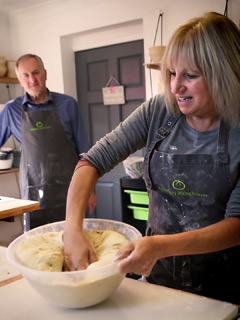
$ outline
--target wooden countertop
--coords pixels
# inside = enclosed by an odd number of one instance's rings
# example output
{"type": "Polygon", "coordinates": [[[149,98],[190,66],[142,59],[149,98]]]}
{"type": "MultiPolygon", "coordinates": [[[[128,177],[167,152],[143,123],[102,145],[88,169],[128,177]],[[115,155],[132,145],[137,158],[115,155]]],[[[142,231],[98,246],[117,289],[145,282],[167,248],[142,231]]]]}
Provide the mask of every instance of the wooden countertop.
{"type": "Polygon", "coordinates": [[[31,212],[40,209],[40,203],[36,201],[18,199],[3,197],[0,196],[0,220],[3,219],[20,215],[27,212],[31,212]]]}
{"type": "Polygon", "coordinates": [[[12,168],[4,170],[0,170],[0,174],[4,174],[15,173],[19,172],[19,168],[15,167],[12,167],[12,168]]]}

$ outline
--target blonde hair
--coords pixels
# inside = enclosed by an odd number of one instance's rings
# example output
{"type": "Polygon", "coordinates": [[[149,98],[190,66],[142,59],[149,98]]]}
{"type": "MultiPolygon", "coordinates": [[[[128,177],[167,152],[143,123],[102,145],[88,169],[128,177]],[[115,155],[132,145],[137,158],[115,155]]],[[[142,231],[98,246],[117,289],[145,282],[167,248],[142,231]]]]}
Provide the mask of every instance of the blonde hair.
{"type": "Polygon", "coordinates": [[[202,17],[193,19],[177,29],[171,38],[169,43],[164,53],[161,69],[165,95],[165,100],[168,111],[173,114],[179,115],[180,111],[175,96],[171,91],[170,82],[170,70],[173,64],[182,62],[187,60],[191,69],[200,71],[208,87],[209,92],[213,100],[217,114],[231,127],[237,126],[240,113],[240,31],[236,25],[227,17],[215,12],[210,12],[202,17]]]}

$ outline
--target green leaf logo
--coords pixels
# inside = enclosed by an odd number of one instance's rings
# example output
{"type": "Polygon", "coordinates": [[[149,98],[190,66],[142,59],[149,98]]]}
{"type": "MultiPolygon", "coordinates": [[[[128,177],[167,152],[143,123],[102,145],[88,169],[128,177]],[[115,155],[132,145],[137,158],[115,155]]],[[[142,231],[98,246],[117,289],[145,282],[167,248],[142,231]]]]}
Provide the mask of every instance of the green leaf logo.
{"type": "Polygon", "coordinates": [[[36,123],[36,128],[42,128],[43,127],[43,123],[40,121],[36,123]]]}

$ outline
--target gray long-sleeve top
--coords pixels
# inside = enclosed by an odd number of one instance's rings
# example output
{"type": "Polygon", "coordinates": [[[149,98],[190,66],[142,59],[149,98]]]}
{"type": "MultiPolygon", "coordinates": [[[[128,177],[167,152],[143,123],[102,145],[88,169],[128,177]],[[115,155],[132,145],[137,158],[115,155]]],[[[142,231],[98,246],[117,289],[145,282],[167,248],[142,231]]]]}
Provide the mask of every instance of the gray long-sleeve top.
{"type": "MultiPolygon", "coordinates": [[[[140,106],[126,119],[122,122],[111,132],[101,139],[86,153],[81,155],[91,162],[97,169],[101,176],[109,171],[135,151],[145,147],[147,152],[150,144],[160,126],[164,124],[169,116],[166,109],[163,95],[157,95],[140,106]]],[[[185,116],[181,116],[179,120],[167,138],[160,145],[159,150],[168,153],[176,153],[180,154],[191,153],[195,154],[200,153],[211,154],[217,151],[218,133],[220,128],[205,132],[200,132],[196,131],[189,126],[186,121],[185,116]]],[[[239,172],[240,156],[240,127],[230,130],[229,135],[228,148],[229,162],[233,188],[231,195],[227,204],[226,216],[240,216],[240,176],[239,172]]]]}

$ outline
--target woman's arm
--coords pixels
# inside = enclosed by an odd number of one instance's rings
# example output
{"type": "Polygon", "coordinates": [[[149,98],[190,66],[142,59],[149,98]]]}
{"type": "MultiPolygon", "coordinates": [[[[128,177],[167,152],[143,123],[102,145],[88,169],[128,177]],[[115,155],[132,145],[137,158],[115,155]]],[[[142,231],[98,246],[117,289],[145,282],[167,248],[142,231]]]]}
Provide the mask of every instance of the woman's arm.
{"type": "Polygon", "coordinates": [[[148,236],[129,243],[121,249],[118,252],[115,260],[119,260],[119,270],[124,273],[133,273],[145,275],[149,275],[157,259],[173,256],[188,255],[208,253],[223,250],[240,244],[240,217],[229,217],[217,223],[204,228],[177,234],[169,235],[164,235],[148,236]]]}
{"type": "Polygon", "coordinates": [[[84,166],[77,169],[74,173],[69,187],[67,199],[66,212],[66,218],[63,237],[64,243],[64,255],[65,259],[64,266],[65,270],[72,270],[85,269],[88,265],[96,260],[96,256],[95,252],[83,234],[82,230],[84,214],[90,197],[93,192],[95,186],[99,176],[95,167],[91,166],[84,166]]]}

